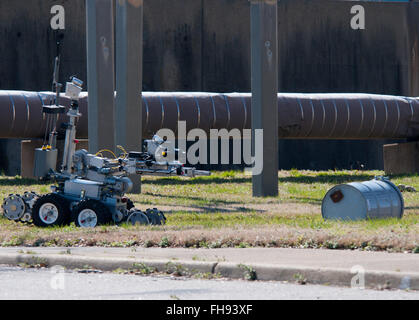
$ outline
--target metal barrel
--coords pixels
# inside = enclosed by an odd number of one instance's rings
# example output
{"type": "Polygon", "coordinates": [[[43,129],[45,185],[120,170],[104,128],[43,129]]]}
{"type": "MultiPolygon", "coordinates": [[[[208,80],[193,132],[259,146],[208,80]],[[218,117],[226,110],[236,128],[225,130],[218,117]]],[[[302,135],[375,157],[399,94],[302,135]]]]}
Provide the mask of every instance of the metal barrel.
{"type": "MultiPolygon", "coordinates": [[[[278,137],[292,139],[415,139],[419,137],[419,99],[405,97],[365,94],[278,94],[278,104],[279,116],[278,137]]],[[[232,93],[228,94],[193,92],[144,92],[142,96],[143,106],[143,138],[151,138],[160,128],[170,129],[177,133],[179,121],[186,121],[187,131],[198,127],[208,134],[211,129],[251,129],[251,93],[232,93]]],[[[55,94],[50,92],[0,91],[0,138],[43,138],[46,122],[42,112],[42,105],[52,102],[55,94]]],[[[77,138],[88,138],[88,120],[87,116],[88,100],[87,93],[82,93],[79,104],[82,115],[77,125],[77,138]]],[[[69,108],[70,100],[62,95],[59,103],[69,108]]],[[[58,130],[62,122],[68,121],[65,113],[58,118],[58,130]]]]}
{"type": "Polygon", "coordinates": [[[322,202],[322,215],[324,219],[339,220],[360,220],[371,219],[394,218],[402,218],[404,210],[404,202],[402,194],[396,186],[386,178],[379,177],[373,180],[365,182],[355,182],[336,186],[329,190],[322,202]]]}

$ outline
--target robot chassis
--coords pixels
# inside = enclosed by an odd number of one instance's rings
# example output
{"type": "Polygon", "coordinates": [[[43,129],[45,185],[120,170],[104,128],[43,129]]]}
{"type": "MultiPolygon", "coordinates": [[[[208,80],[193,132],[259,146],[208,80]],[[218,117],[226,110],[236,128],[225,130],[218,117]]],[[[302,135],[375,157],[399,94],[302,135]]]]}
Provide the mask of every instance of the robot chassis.
{"type": "MultiPolygon", "coordinates": [[[[133,202],[123,195],[132,190],[133,184],[128,175],[179,176],[193,177],[198,176],[209,176],[210,172],[184,167],[182,163],[174,160],[174,155],[182,151],[176,149],[157,136],[145,141],[145,152],[127,152],[121,147],[124,154],[118,158],[113,159],[104,157],[100,152],[96,155],[90,154],[85,150],[76,150],[76,121],[81,115],[78,109],[78,100],[83,82],[74,77],[67,83],[65,95],[71,99],[71,106],[68,112],[69,122],[65,125],[66,133],[62,166],[60,171],[51,168],[56,168],[57,152],[55,146],[57,133],[55,129],[49,134],[49,144],[35,150],[35,161],[34,176],[41,178],[53,179],[57,185],[51,186],[51,194],[39,195],[34,192],[26,192],[22,195],[12,194],[5,198],[2,206],[4,216],[10,220],[27,223],[32,223],[39,227],[60,226],[69,224],[73,221],[77,227],[94,227],[105,224],[127,222],[131,224],[158,225],[165,224],[166,218],[162,212],[155,208],[148,209],[144,212],[135,208],[133,202]]],[[[55,82],[57,94],[55,105],[43,106],[43,112],[52,117],[64,112],[66,108],[59,105],[59,84],[55,82]]]]}

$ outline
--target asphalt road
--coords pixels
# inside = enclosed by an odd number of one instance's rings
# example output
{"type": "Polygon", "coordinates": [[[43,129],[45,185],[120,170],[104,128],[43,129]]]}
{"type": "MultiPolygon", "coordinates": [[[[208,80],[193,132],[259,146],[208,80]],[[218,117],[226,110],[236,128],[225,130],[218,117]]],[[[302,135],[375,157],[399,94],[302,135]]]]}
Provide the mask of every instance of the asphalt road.
{"type": "Polygon", "coordinates": [[[264,282],[236,281],[220,279],[214,280],[199,280],[166,276],[149,276],[123,275],[108,273],[85,274],[74,271],[66,271],[50,269],[28,269],[0,266],[0,299],[40,299],[44,300],[57,299],[72,299],[100,300],[104,299],[147,300],[187,300],[191,299],[202,300],[253,300],[266,299],[270,300],[329,299],[382,299],[386,300],[409,299],[419,300],[419,292],[366,290],[310,285],[302,285],[273,282],[264,282]]]}

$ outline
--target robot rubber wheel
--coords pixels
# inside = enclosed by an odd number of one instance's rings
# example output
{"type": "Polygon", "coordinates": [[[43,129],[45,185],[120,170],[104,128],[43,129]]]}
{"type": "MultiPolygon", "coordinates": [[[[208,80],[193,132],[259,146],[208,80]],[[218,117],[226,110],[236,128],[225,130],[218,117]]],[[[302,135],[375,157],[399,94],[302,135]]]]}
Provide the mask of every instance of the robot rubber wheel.
{"type": "Polygon", "coordinates": [[[142,211],[133,209],[135,210],[131,210],[131,212],[127,219],[127,223],[133,225],[149,225],[150,223],[150,222],[147,216],[142,211]]]}
{"type": "Polygon", "coordinates": [[[109,209],[101,202],[96,200],[89,199],[87,200],[82,200],[73,210],[72,218],[71,220],[75,222],[76,226],[86,228],[92,228],[101,225],[108,224],[112,222],[112,215],[109,209]]]}
{"type": "Polygon", "coordinates": [[[131,199],[127,199],[127,210],[130,210],[135,207],[135,206],[132,200],[131,199]]]}
{"type": "Polygon", "coordinates": [[[167,220],[165,216],[162,211],[161,211],[156,208],[152,208],[154,209],[147,209],[145,214],[148,218],[150,222],[151,225],[165,225],[167,220]]]}
{"type": "Polygon", "coordinates": [[[64,198],[56,194],[47,194],[37,199],[33,206],[32,211],[32,217],[34,225],[40,227],[59,226],[68,225],[70,221],[70,214],[71,216],[70,206],[69,202],[64,198]]]}

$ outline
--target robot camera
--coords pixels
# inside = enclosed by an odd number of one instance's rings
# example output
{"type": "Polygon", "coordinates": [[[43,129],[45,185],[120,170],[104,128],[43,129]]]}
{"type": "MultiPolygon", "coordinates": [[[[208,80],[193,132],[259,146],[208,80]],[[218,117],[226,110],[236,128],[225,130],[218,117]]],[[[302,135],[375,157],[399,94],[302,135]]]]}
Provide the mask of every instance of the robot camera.
{"type": "Polygon", "coordinates": [[[77,100],[79,97],[80,92],[82,91],[83,81],[82,81],[75,77],[71,77],[71,82],[67,82],[66,85],[66,90],[65,95],[71,99],[73,100],[77,100]]]}
{"type": "Polygon", "coordinates": [[[72,83],[77,86],[81,88],[83,85],[83,81],[79,79],[74,76],[70,78],[72,83]]]}

